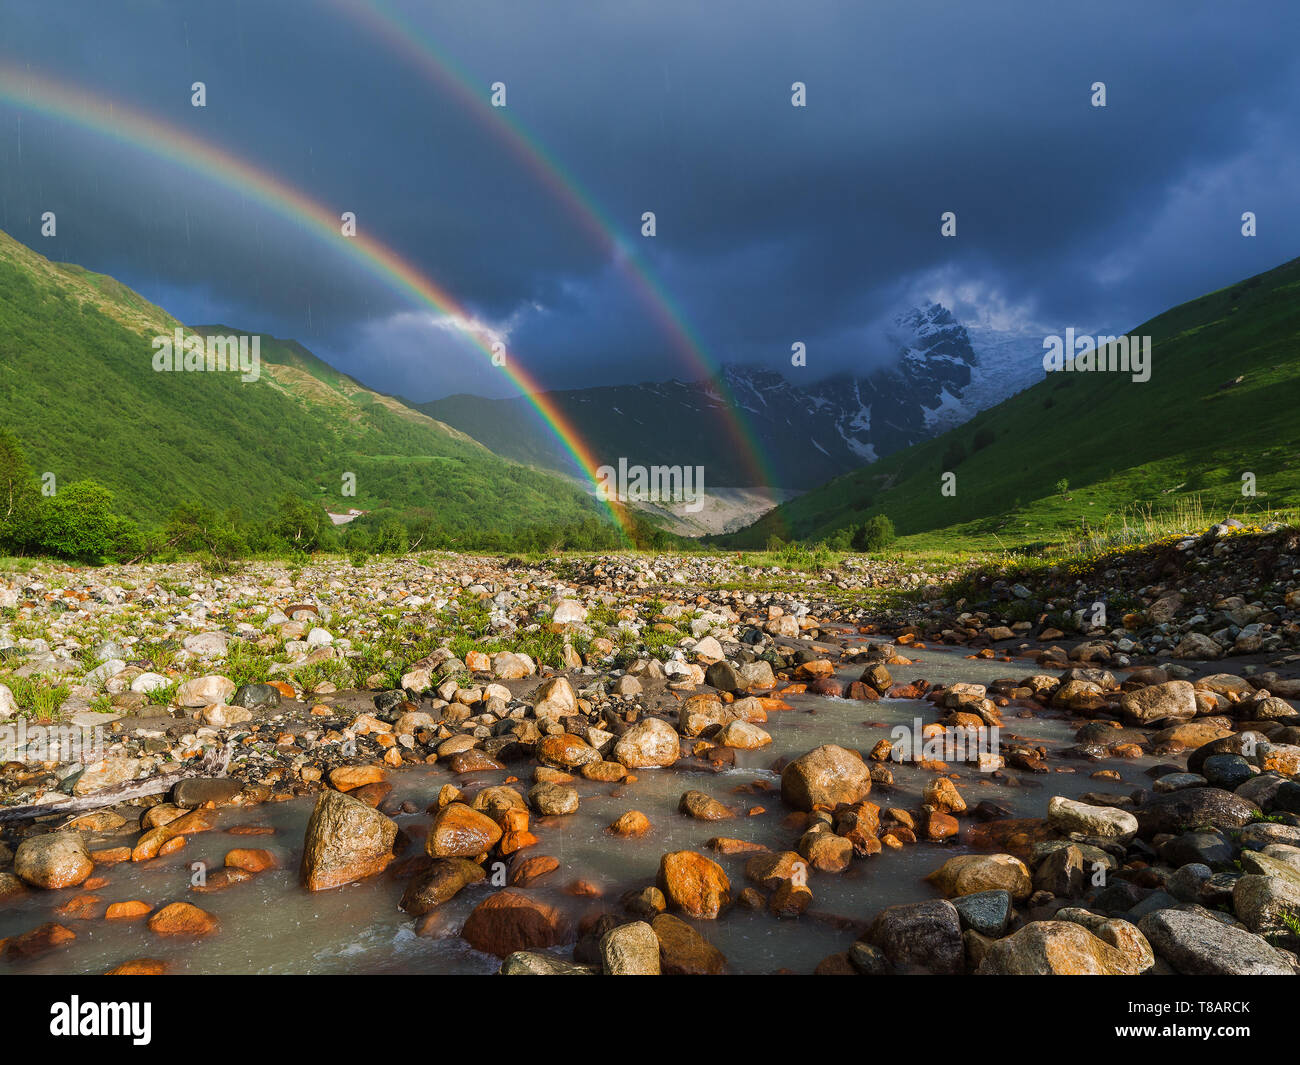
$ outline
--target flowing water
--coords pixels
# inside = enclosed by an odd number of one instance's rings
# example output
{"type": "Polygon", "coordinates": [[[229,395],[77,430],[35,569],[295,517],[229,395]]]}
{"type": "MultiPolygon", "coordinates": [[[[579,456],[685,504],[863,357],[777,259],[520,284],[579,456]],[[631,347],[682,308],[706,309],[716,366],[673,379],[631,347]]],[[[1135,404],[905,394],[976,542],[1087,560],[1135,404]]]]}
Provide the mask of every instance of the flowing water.
{"type": "MultiPolygon", "coordinates": [[[[296,876],[304,830],[313,802],[306,799],[220,812],[216,830],[192,836],[181,851],[145,863],[127,863],[104,870],[110,884],[95,892],[105,903],[139,898],[157,907],[176,900],[190,900],[221,920],[221,931],[198,942],[169,940],[151,933],[144,924],[56,918],[50,910],[77,891],[33,892],[0,913],[0,937],[20,933],[48,920],[58,920],[78,933],[75,942],[42,958],[9,966],[11,971],[96,973],[138,956],[164,959],[173,973],[494,973],[500,960],[473,951],[456,935],[467,914],[492,888],[483,883],[467,889],[440,909],[435,935],[416,936],[413,919],[397,908],[406,882],[385,875],[333,891],[311,894],[299,887],[296,876]],[[280,867],[218,893],[198,894],[188,891],[193,861],[218,869],[228,849],[262,847],[275,853],[280,867]],[[232,835],[227,829],[248,823],[271,826],[274,835],[232,835]]],[[[718,857],[704,847],[709,838],[724,835],[791,850],[800,832],[781,824],[790,812],[779,799],[779,777],[768,766],[829,741],[867,751],[896,725],[937,719],[933,704],[910,699],[868,703],[809,696],[792,696],[793,711],[772,712],[765,727],[775,742],[761,751],[737,751],[736,766],[721,772],[678,769],[638,771],[636,783],[625,787],[574,779],[582,804],[574,816],[533,819],[540,842],[526,853],[559,858],[560,868],[528,889],[575,918],[594,909],[618,909],[621,893],[653,883],[661,854],[669,850],[694,848],[717,859],[732,880],[733,897],[745,886],[744,855],[718,857]],[[703,791],[743,813],[734,819],[712,822],[691,820],[677,812],[678,799],[690,787],[703,791]],[[654,827],[642,840],[614,838],[604,828],[630,808],[644,811],[654,827]],[[601,887],[603,899],[571,897],[562,890],[578,878],[601,887]],[[755,781],[770,785],[765,794],[747,787],[755,781]],[[743,817],[755,805],[766,812],[743,817]]],[[[885,850],[835,875],[810,872],[813,906],[799,919],[783,920],[733,907],[716,920],[692,923],[725,954],[732,972],[810,971],[825,955],[846,949],[857,933],[850,922],[867,922],[881,907],[935,896],[923,877],[965,847],[951,842],[885,850]]],[[[1009,808],[1015,816],[1043,816],[1050,795],[1125,791],[1142,784],[1150,758],[1105,763],[1123,775],[1123,782],[1089,779],[1098,764],[1050,758],[1051,774],[1008,771],[1008,783],[960,766],[958,785],[970,807],[986,798],[1009,808]]],[[[922,677],[933,683],[980,682],[1044,672],[1032,662],[969,660],[956,651],[922,650],[913,665],[889,667],[897,683],[922,677]]],[[[506,771],[456,778],[440,765],[394,772],[392,800],[410,799],[422,812],[446,782],[469,792],[522,772],[521,791],[531,784],[531,766],[516,763],[506,771]]],[[[1078,722],[1049,712],[1022,720],[1008,707],[1003,732],[1057,749],[1069,745],[1078,722]]],[[[872,802],[916,810],[929,772],[891,763],[897,787],[872,790],[872,802]]],[[[395,816],[400,826],[426,826],[431,818],[425,812],[395,816]]],[[[129,844],[134,836],[94,843],[95,847],[129,844]]],[[[572,942],[555,953],[571,959],[572,942]]]]}

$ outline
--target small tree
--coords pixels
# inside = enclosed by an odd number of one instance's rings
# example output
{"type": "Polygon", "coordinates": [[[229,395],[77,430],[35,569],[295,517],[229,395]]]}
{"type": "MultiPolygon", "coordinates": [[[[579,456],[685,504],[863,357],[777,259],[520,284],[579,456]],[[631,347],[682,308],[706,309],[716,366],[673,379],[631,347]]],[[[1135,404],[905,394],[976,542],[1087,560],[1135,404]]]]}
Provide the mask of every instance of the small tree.
{"type": "Polygon", "coordinates": [[[46,500],[42,511],[40,545],[45,552],[86,563],[99,564],[114,553],[119,543],[130,530],[130,524],[116,518],[112,493],[95,481],[83,480],[59,489],[56,495],[46,500]]]}
{"type": "Polygon", "coordinates": [[[860,552],[868,552],[880,550],[896,539],[896,533],[892,522],[885,514],[872,515],[855,533],[852,545],[854,550],[860,552]]]}
{"type": "Polygon", "coordinates": [[[18,552],[35,545],[39,535],[38,525],[41,499],[34,473],[28,464],[16,439],[9,431],[0,428],[0,551],[18,552]]]}
{"type": "Polygon", "coordinates": [[[854,536],[858,530],[858,526],[850,525],[837,530],[827,539],[827,544],[832,550],[843,552],[851,549],[854,536]]]}

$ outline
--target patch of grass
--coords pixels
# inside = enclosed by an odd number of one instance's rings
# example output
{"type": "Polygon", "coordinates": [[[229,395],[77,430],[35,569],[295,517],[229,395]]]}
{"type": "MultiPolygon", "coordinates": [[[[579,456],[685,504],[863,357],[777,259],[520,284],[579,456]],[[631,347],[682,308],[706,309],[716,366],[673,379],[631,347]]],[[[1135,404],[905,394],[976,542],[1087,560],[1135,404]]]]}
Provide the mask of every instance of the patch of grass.
{"type": "Polygon", "coordinates": [[[249,641],[234,639],[228,643],[226,656],[221,672],[238,686],[265,682],[274,659],[268,653],[249,641]]]}
{"type": "Polygon", "coordinates": [[[24,716],[41,719],[54,717],[67,697],[71,686],[66,683],[52,683],[44,679],[12,675],[0,678],[0,682],[6,683],[12,693],[19,710],[24,716]]]}

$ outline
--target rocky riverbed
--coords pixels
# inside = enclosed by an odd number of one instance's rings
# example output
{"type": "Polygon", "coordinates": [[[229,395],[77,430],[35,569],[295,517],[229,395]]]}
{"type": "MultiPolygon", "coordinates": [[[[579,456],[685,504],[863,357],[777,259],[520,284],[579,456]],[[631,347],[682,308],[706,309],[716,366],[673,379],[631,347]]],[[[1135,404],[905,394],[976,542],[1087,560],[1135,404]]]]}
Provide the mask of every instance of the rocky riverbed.
{"type": "Polygon", "coordinates": [[[252,563],[224,576],[183,564],[90,570],[40,564],[0,576],[0,963],[15,972],[593,972],[1296,973],[1300,936],[1300,545],[1291,531],[1223,528],[1079,565],[1008,574],[855,558],[824,574],[770,569],[725,556],[563,558],[547,564],[438,554],[366,565],[252,563]]]}

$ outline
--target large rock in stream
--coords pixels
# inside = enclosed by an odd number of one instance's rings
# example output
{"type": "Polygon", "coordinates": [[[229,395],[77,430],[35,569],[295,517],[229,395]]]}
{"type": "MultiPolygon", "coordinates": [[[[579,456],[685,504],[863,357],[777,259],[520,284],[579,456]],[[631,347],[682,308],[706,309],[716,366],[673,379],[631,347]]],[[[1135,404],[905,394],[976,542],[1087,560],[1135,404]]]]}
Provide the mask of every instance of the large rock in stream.
{"type": "Polygon", "coordinates": [[[819,747],[791,762],[784,768],[781,778],[781,793],[784,801],[797,809],[808,811],[817,805],[832,808],[841,803],[854,803],[864,798],[870,792],[871,784],[870,770],[858,753],[839,746],[827,744],[819,747]]]}
{"type": "Polygon", "coordinates": [[[19,844],[14,857],[14,872],[25,883],[42,889],[58,889],[79,885],[89,877],[94,865],[82,836],[74,831],[62,831],[27,838],[19,844]]]}
{"type": "Polygon", "coordinates": [[[397,827],[394,821],[362,802],[343,793],[331,790],[320,793],[307,826],[300,872],[303,884],[311,891],[325,890],[355,881],[382,871],[392,860],[397,827]]]}

